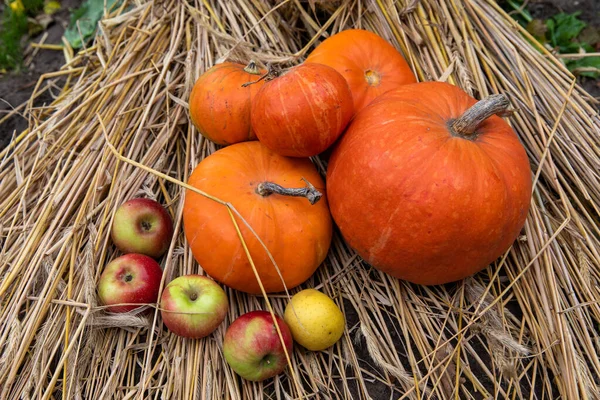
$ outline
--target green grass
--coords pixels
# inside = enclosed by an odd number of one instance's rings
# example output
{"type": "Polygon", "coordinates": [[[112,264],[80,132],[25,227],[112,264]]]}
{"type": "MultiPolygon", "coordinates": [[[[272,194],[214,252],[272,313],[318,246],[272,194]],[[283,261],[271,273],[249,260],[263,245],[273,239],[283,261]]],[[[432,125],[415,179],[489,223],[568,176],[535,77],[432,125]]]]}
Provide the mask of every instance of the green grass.
{"type": "MultiPolygon", "coordinates": [[[[587,23],[579,19],[580,12],[570,14],[564,13],[557,14],[543,21],[533,18],[521,0],[505,0],[501,2],[504,9],[510,13],[512,17],[530,32],[540,42],[560,54],[590,53],[595,51],[594,45],[600,43],[600,34],[596,28],[589,27],[587,23]]],[[[568,69],[576,75],[592,78],[600,78],[600,57],[594,56],[589,56],[571,59],[565,58],[563,60],[568,69]]]]}
{"type": "Polygon", "coordinates": [[[9,5],[6,6],[2,14],[0,29],[0,70],[18,70],[22,67],[23,57],[22,39],[28,32],[29,23],[28,18],[36,15],[43,10],[44,0],[19,0],[23,8],[15,10],[9,5]]]}

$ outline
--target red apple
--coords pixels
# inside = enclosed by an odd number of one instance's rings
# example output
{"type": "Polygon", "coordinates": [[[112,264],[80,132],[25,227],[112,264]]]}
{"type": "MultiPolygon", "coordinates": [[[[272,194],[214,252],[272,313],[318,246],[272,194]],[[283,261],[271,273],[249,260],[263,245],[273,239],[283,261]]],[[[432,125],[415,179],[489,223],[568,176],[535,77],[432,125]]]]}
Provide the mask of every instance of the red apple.
{"type": "Polygon", "coordinates": [[[144,254],[156,258],[160,257],[168,249],[173,233],[173,226],[171,218],[165,209],[157,202],[151,199],[139,198],[135,198],[124,203],[117,209],[113,221],[111,232],[111,236],[114,243],[123,253],[135,253],[144,254]]]}
{"type": "Polygon", "coordinates": [[[108,311],[118,313],[127,312],[139,307],[138,304],[156,303],[162,276],[162,270],[159,264],[153,259],[145,255],[132,253],[124,255],[111,261],[105,268],[98,282],[98,292],[100,300],[103,305],[108,305],[108,311]],[[135,303],[127,305],[118,305],[124,303],[135,303]]]}
{"type": "Polygon", "coordinates": [[[261,381],[281,373],[287,365],[287,360],[284,348],[291,357],[292,346],[292,337],[289,329],[285,322],[280,317],[276,316],[276,321],[282,335],[285,345],[285,349],[282,344],[274,322],[270,313],[266,311],[254,311],[242,315],[229,326],[224,339],[223,350],[226,361],[237,374],[250,381],[261,381]]]}
{"type": "Polygon", "coordinates": [[[185,275],[177,278],[170,282],[164,290],[161,297],[160,307],[163,321],[170,331],[180,336],[191,338],[201,338],[209,335],[220,325],[228,311],[228,299],[220,285],[208,277],[199,275],[185,275]]]}

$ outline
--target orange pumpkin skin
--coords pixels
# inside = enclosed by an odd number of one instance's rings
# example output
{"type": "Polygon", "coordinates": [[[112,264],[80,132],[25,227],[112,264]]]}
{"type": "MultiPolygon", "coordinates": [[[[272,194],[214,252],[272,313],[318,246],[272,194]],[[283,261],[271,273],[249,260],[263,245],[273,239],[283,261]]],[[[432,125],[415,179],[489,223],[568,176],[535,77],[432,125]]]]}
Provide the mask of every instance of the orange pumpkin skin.
{"type": "MultiPolygon", "coordinates": [[[[324,194],[325,184],[313,164],[307,159],[295,159],[277,155],[258,142],[254,141],[235,144],[219,150],[203,160],[195,169],[189,179],[189,184],[233,205],[247,221],[268,248],[277,264],[288,289],[296,286],[307,280],[326,257],[330,245],[332,233],[332,222],[325,196],[312,206],[306,198],[285,196],[274,194],[264,197],[255,192],[257,185],[264,181],[270,181],[286,187],[304,187],[303,177],[324,194]]],[[[260,288],[226,207],[189,190],[187,190],[183,212],[184,231],[189,245],[195,258],[206,272],[215,279],[234,289],[253,294],[260,293],[260,288]]],[[[243,222],[235,216],[266,291],[275,292],[284,290],[284,286],[274,266],[263,247],[243,222]]]]}
{"type": "Polygon", "coordinates": [[[217,144],[226,145],[256,139],[250,123],[250,113],[252,100],[262,85],[262,81],[242,88],[243,83],[257,81],[264,72],[256,68],[251,72],[247,72],[253,70],[239,63],[225,62],[214,66],[201,75],[195,84],[190,95],[189,104],[189,109],[191,120],[201,134],[217,144]]]}
{"type": "Polygon", "coordinates": [[[321,153],[335,142],[347,125],[353,114],[352,96],[348,85],[342,76],[332,68],[318,64],[303,64],[293,68],[283,75],[268,82],[264,85],[254,99],[251,119],[253,127],[259,140],[272,150],[281,155],[295,157],[309,157],[321,153]]]}
{"type": "Polygon", "coordinates": [[[453,136],[448,129],[448,122],[458,117],[477,101],[455,86],[443,83],[432,82],[407,85],[383,95],[357,115],[334,150],[328,167],[327,187],[331,212],[345,239],[369,264],[393,276],[415,283],[429,285],[456,281],[478,272],[505,252],[515,240],[524,224],[528,212],[532,187],[530,166],[524,148],[510,126],[498,116],[492,116],[479,126],[474,140],[453,136]]]}
{"type": "Polygon", "coordinates": [[[372,32],[356,29],[351,29],[340,32],[326,39],[313,50],[306,59],[305,63],[320,63],[334,68],[347,80],[353,96],[355,113],[359,111],[381,94],[406,84],[415,83],[416,79],[412,71],[400,52],[384,39],[372,32]]]}

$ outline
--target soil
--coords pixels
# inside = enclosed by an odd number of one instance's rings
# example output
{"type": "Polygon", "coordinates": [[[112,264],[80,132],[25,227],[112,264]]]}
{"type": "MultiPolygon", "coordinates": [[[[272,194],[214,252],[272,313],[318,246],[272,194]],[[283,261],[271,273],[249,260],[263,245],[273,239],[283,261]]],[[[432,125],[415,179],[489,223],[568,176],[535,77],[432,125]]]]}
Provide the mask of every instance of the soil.
{"type": "MultiPolygon", "coordinates": [[[[528,3],[527,7],[534,18],[544,20],[558,13],[563,12],[568,13],[581,12],[579,18],[595,28],[600,28],[600,0],[532,0],[528,3]]],[[[587,92],[591,94],[595,98],[600,100],[600,80],[588,79],[583,78],[580,82],[587,92]]]]}
{"type": "Polygon", "coordinates": [[[532,0],[528,3],[527,7],[534,18],[545,19],[560,12],[571,13],[579,11],[582,13],[578,16],[592,26],[600,27],[600,2],[597,0],[532,0]]]}
{"type": "MultiPolygon", "coordinates": [[[[0,119],[24,102],[28,101],[39,79],[42,74],[59,70],[65,61],[62,51],[39,49],[31,64],[20,72],[7,74],[0,77],[0,119]]],[[[44,44],[61,44],[61,37],[68,24],[72,8],[77,8],[83,0],[61,0],[61,10],[53,15],[53,21],[46,31],[47,37],[44,44]]],[[[4,148],[9,142],[11,137],[27,128],[27,120],[19,115],[15,115],[0,125],[0,149],[4,148]]],[[[46,92],[38,97],[33,106],[42,106],[53,101],[53,95],[58,95],[58,88],[52,92],[46,92]]],[[[43,33],[33,37],[32,42],[38,43],[42,39],[43,33]]],[[[0,2],[0,14],[5,6],[5,2],[0,2]]],[[[60,88],[60,79],[55,79],[56,83],[60,88]]]]}

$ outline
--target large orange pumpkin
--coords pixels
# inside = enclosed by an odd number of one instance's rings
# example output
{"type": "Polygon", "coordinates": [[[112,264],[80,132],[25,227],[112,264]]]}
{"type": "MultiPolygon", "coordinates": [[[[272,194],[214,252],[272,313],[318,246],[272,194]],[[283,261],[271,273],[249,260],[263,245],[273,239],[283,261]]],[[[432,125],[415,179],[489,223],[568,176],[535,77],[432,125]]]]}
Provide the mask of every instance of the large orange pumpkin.
{"type": "Polygon", "coordinates": [[[272,150],[281,155],[296,157],[307,157],[316,155],[322,152],[335,142],[347,125],[353,114],[352,96],[348,85],[342,76],[331,67],[318,64],[303,64],[291,69],[284,74],[266,83],[255,97],[251,117],[253,127],[259,140],[272,150]]]}
{"type": "Polygon", "coordinates": [[[331,212],[345,239],[367,262],[390,275],[419,284],[440,284],[462,279],[484,268],[509,248],[520,232],[528,212],[532,187],[531,172],[525,150],[514,132],[506,122],[496,115],[508,106],[507,97],[500,95],[476,104],[476,100],[455,86],[437,82],[407,85],[383,95],[357,115],[332,153],[327,175],[327,189],[331,212]]]}
{"type": "Polygon", "coordinates": [[[253,62],[247,66],[231,62],[225,62],[214,66],[201,75],[196,82],[190,95],[189,104],[189,111],[192,122],[203,135],[217,144],[226,145],[244,141],[257,139],[250,124],[250,113],[252,100],[264,82],[259,80],[260,76],[267,71],[260,70],[253,62]],[[245,83],[259,81],[251,85],[243,86],[245,83]]]}
{"type": "MultiPolygon", "coordinates": [[[[247,221],[268,248],[279,268],[281,277],[261,244],[242,221],[236,217],[263,284],[267,292],[278,292],[284,289],[284,282],[288,289],[297,286],[309,278],[325,258],[331,241],[332,223],[325,196],[314,204],[315,198],[295,197],[269,192],[276,189],[270,182],[286,188],[299,188],[289,194],[302,195],[314,195],[317,191],[305,189],[305,179],[323,194],[325,185],[314,165],[307,159],[288,158],[276,154],[257,141],[236,144],[222,149],[205,158],[195,169],[189,179],[189,184],[233,205],[247,221]]],[[[186,194],[183,213],[184,229],[187,240],[195,258],[206,272],[215,279],[235,289],[250,293],[260,293],[259,286],[226,207],[189,190],[186,194]]]]}
{"type": "Polygon", "coordinates": [[[380,95],[402,85],[416,82],[414,74],[401,54],[389,43],[378,35],[368,31],[356,29],[351,29],[340,32],[326,39],[312,51],[306,59],[306,63],[318,63],[330,66],[337,70],[347,80],[353,96],[355,112],[359,111],[380,95]]]}

